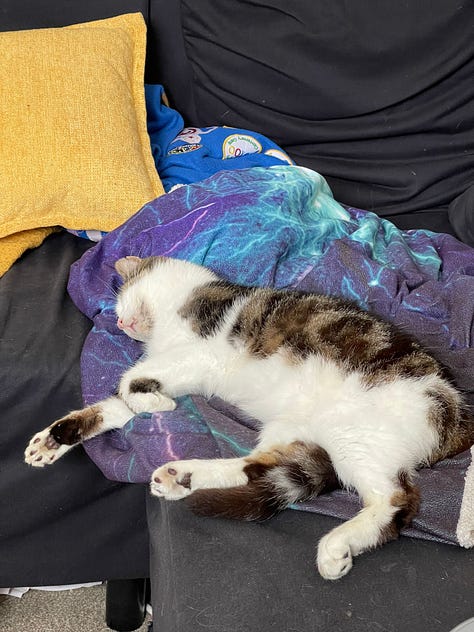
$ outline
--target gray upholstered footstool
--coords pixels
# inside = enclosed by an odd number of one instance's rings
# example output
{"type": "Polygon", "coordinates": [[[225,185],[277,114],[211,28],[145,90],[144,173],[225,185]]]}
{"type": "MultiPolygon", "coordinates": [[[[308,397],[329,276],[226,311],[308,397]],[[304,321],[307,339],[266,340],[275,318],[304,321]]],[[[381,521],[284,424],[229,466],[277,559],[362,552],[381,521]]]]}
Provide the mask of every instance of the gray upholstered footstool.
{"type": "Polygon", "coordinates": [[[195,632],[201,629],[214,632],[402,632],[448,632],[474,615],[474,550],[468,551],[454,546],[403,537],[355,560],[354,567],[347,576],[336,582],[325,581],[319,575],[314,564],[316,543],[321,536],[337,523],[335,519],[290,509],[264,524],[247,523],[196,517],[180,502],[165,502],[149,496],[147,503],[151,546],[151,576],[154,628],[160,632],[195,632]]]}

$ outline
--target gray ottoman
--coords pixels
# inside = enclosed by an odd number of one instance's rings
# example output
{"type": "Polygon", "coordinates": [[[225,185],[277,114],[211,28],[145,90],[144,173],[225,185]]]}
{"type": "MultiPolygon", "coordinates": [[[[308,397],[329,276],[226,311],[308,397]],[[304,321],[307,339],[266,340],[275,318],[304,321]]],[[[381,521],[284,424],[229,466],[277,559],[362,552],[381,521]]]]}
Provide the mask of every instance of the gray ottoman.
{"type": "Polygon", "coordinates": [[[201,629],[210,632],[447,632],[474,615],[474,551],[438,543],[404,537],[356,559],[352,571],[340,581],[328,582],[320,577],[314,565],[315,550],[318,539],[339,521],[328,517],[289,509],[266,523],[257,524],[196,517],[180,502],[164,502],[149,496],[147,502],[151,550],[151,582],[154,629],[158,632],[196,632],[201,629]]]}

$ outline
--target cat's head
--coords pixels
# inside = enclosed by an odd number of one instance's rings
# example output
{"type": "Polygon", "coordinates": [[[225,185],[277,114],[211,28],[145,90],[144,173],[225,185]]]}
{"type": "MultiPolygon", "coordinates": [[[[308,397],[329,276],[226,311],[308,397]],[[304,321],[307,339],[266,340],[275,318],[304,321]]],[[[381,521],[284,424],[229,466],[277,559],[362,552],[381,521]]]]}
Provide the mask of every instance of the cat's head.
{"type": "Polygon", "coordinates": [[[122,330],[130,337],[139,341],[146,341],[150,337],[154,320],[154,316],[150,299],[153,292],[150,278],[152,271],[166,259],[162,257],[150,257],[143,259],[133,256],[128,256],[118,260],[115,264],[115,268],[123,280],[123,284],[119,290],[115,308],[117,316],[117,327],[122,330]]]}

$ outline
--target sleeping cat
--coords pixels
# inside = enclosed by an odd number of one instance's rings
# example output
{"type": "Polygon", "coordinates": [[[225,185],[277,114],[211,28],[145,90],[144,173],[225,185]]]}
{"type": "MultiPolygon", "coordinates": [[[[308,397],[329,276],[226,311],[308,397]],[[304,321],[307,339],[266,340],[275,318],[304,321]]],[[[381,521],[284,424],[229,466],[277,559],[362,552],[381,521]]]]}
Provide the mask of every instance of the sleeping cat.
{"type": "Polygon", "coordinates": [[[123,280],[116,306],[118,328],[145,345],[145,356],[122,376],[117,395],[62,418],[33,437],[25,452],[26,462],[37,467],[52,463],[77,443],[113,428],[122,427],[134,413],[174,410],[174,398],[186,394],[217,395],[258,419],[261,425],[257,447],[245,458],[176,461],[159,467],[152,475],[151,493],[172,501],[188,496],[194,512],[251,520],[266,518],[294,503],[341,486],[357,490],[364,507],[355,517],[332,530],[319,541],[317,563],[322,577],[336,580],[350,571],[353,556],[398,536],[401,527],[408,524],[419,508],[419,493],[413,482],[414,469],[466,450],[474,441],[474,430],[459,394],[444,374],[444,370],[416,341],[382,320],[341,299],[295,291],[245,287],[228,283],[206,268],[191,263],[162,257],[119,259],[115,267],[123,280]]]}

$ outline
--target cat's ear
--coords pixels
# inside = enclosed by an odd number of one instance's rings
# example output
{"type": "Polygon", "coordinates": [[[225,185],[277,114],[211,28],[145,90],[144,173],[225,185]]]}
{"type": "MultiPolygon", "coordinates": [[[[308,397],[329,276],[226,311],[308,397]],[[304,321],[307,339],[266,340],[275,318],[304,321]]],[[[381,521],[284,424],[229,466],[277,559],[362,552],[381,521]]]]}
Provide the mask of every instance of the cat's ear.
{"type": "Polygon", "coordinates": [[[131,276],[135,272],[142,261],[139,257],[133,256],[127,256],[120,259],[115,262],[115,268],[119,275],[125,280],[131,276]]]}

